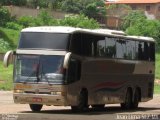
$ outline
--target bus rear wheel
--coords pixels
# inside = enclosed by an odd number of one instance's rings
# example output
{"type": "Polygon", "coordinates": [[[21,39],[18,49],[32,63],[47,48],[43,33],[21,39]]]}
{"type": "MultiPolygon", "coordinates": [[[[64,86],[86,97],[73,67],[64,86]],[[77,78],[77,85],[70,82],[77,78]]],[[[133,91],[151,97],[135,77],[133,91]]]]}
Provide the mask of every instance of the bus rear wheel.
{"type": "Polygon", "coordinates": [[[130,106],[134,109],[137,109],[138,107],[138,106],[140,99],[141,95],[140,97],[140,91],[139,93],[138,88],[135,92],[134,97],[134,101],[133,99],[132,106],[130,106]]]}
{"type": "Polygon", "coordinates": [[[37,112],[41,111],[41,110],[43,106],[44,105],[38,104],[29,104],[30,107],[33,112],[37,112]]]}
{"type": "Polygon", "coordinates": [[[132,95],[130,90],[127,90],[126,97],[125,95],[125,100],[122,104],[121,102],[121,108],[124,109],[130,109],[132,104],[132,95]]]}

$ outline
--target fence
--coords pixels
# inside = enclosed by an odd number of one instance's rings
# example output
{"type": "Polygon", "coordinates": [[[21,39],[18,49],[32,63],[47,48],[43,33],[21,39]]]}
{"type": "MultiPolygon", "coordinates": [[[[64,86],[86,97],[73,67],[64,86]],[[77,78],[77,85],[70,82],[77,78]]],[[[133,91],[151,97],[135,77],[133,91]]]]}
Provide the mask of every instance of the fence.
{"type": "MultiPolygon", "coordinates": [[[[12,16],[20,17],[23,16],[31,16],[35,17],[39,14],[41,10],[39,9],[35,9],[23,7],[11,6],[13,5],[9,6],[6,6],[10,12],[12,16]]],[[[60,19],[64,18],[64,17],[66,13],[64,12],[57,11],[53,11],[49,10],[49,14],[55,18],[60,19]]]]}

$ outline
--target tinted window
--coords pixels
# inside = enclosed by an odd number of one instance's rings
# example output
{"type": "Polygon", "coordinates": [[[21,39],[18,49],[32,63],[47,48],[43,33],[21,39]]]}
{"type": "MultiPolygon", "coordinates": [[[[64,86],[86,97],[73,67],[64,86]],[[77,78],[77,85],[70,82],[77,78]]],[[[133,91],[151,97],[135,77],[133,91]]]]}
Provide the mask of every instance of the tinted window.
{"type": "Polygon", "coordinates": [[[68,45],[69,34],[65,34],[53,33],[46,33],[38,32],[40,33],[34,32],[22,32],[21,34],[19,46],[18,48],[33,48],[31,49],[42,48],[52,49],[61,50],[66,50],[68,45]]]}
{"type": "Polygon", "coordinates": [[[126,58],[127,54],[126,56],[126,41],[122,40],[117,40],[116,45],[116,54],[117,58],[126,58]]]}
{"type": "Polygon", "coordinates": [[[135,45],[136,44],[135,41],[126,41],[126,51],[125,55],[126,53],[126,58],[129,59],[133,59],[131,60],[136,59],[136,55],[135,48],[136,50],[135,45]]]}
{"type": "Polygon", "coordinates": [[[91,34],[86,34],[82,33],[81,40],[82,38],[82,43],[83,55],[86,56],[94,56],[95,53],[94,52],[95,47],[94,46],[94,41],[96,36],[95,36],[91,34]]]}
{"type": "Polygon", "coordinates": [[[143,52],[144,56],[144,60],[149,60],[149,43],[145,42],[144,42],[144,54],[143,52]]]}
{"type": "Polygon", "coordinates": [[[106,37],[106,46],[105,51],[106,57],[111,58],[115,58],[116,54],[116,47],[115,38],[112,38],[106,37]]]}
{"type": "Polygon", "coordinates": [[[105,42],[107,41],[103,40],[99,40],[97,43],[97,50],[98,56],[105,56],[105,42]]]}
{"type": "Polygon", "coordinates": [[[82,55],[83,49],[82,50],[82,45],[81,34],[80,33],[76,33],[74,34],[73,34],[71,42],[70,51],[75,54],[82,55]]]}
{"type": "Polygon", "coordinates": [[[149,58],[151,61],[155,61],[155,44],[153,43],[149,43],[149,58]]]}
{"type": "Polygon", "coordinates": [[[144,60],[144,42],[136,42],[136,51],[138,60],[144,60]]]}

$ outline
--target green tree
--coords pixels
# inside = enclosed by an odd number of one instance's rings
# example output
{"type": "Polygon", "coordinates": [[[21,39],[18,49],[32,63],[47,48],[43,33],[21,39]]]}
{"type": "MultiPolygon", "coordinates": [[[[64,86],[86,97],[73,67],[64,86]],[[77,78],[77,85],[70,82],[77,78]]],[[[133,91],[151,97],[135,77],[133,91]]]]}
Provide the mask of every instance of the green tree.
{"type": "Polygon", "coordinates": [[[89,2],[86,6],[84,10],[83,8],[83,13],[88,16],[91,17],[101,16],[105,16],[106,14],[106,6],[103,0],[93,0],[93,2],[89,2]]]}
{"type": "Polygon", "coordinates": [[[123,21],[121,25],[121,29],[124,30],[125,30],[129,27],[137,23],[138,21],[138,23],[146,19],[146,17],[142,11],[137,11],[133,10],[135,11],[130,11],[127,16],[126,16],[122,18],[123,21]]]}
{"type": "Polygon", "coordinates": [[[155,39],[157,43],[157,48],[160,44],[160,21],[156,20],[153,20],[144,19],[140,20],[126,29],[126,33],[130,35],[145,36],[151,37],[155,39]]]}
{"type": "Polygon", "coordinates": [[[66,11],[67,12],[80,14],[81,13],[89,17],[105,16],[106,14],[106,6],[104,0],[65,0],[62,5],[62,10],[66,11]]]}
{"type": "Polygon", "coordinates": [[[157,44],[157,48],[159,47],[160,43],[160,21],[158,20],[151,20],[147,19],[143,12],[139,11],[130,11],[128,15],[123,18],[123,20],[121,28],[129,35],[133,35],[142,36],[151,37],[155,39],[157,44]]]}
{"type": "Polygon", "coordinates": [[[101,27],[100,26],[98,23],[98,22],[91,18],[91,19],[82,14],[78,15],[69,15],[64,17],[66,18],[59,20],[59,25],[65,26],[69,26],[76,27],[84,28],[93,29],[101,27]]]}
{"type": "Polygon", "coordinates": [[[23,16],[19,18],[18,18],[17,22],[19,22],[17,23],[23,26],[23,27],[27,27],[35,25],[33,24],[34,22],[34,18],[31,16],[23,16]]]}
{"type": "Polygon", "coordinates": [[[28,7],[37,8],[37,7],[44,8],[48,8],[50,0],[27,0],[27,5],[28,7]]]}
{"type": "Polygon", "coordinates": [[[35,25],[35,26],[39,26],[48,25],[57,25],[58,24],[57,20],[52,17],[46,10],[42,10],[38,16],[38,17],[34,19],[35,23],[34,21],[35,25]]]}
{"type": "Polygon", "coordinates": [[[0,21],[0,26],[5,26],[5,24],[11,20],[11,16],[7,8],[4,7],[0,7],[0,18],[1,16],[0,21]]]}
{"type": "Polygon", "coordinates": [[[0,4],[3,5],[12,5],[23,6],[27,4],[27,0],[0,0],[0,4]]]}
{"type": "Polygon", "coordinates": [[[61,9],[62,4],[63,0],[50,0],[49,4],[51,9],[55,10],[60,9],[61,9]]]}
{"type": "Polygon", "coordinates": [[[89,29],[99,28],[100,26],[97,21],[82,14],[78,15],[66,15],[65,18],[61,19],[56,19],[51,16],[46,10],[42,10],[39,15],[35,18],[29,16],[25,16],[21,17],[18,19],[18,23],[24,27],[35,26],[59,26],[57,25],[64,26],[68,26],[84,28],[91,28],[89,29]]]}

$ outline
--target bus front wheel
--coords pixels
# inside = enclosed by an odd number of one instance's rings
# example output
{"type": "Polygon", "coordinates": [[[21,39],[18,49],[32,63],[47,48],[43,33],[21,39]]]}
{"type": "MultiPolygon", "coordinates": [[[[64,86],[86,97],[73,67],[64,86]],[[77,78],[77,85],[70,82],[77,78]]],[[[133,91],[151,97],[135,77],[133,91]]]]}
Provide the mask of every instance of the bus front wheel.
{"type": "Polygon", "coordinates": [[[92,109],[93,108],[100,110],[104,109],[105,108],[105,104],[101,104],[97,105],[92,105],[92,109]]]}
{"type": "Polygon", "coordinates": [[[76,111],[81,112],[82,112],[88,109],[88,95],[87,91],[81,91],[81,92],[78,98],[78,105],[76,106],[71,106],[71,108],[73,112],[78,112],[76,111]]]}
{"type": "Polygon", "coordinates": [[[30,107],[33,112],[38,112],[42,109],[43,105],[39,104],[29,104],[30,107]]]}
{"type": "Polygon", "coordinates": [[[127,91],[124,102],[122,103],[121,104],[121,108],[124,109],[130,109],[132,104],[132,95],[130,90],[127,90],[127,91]]]}

